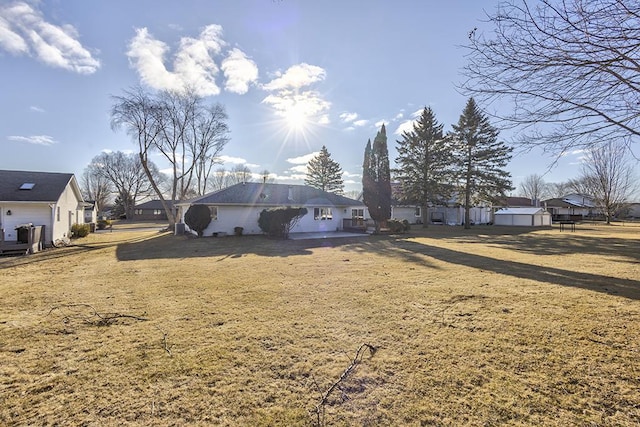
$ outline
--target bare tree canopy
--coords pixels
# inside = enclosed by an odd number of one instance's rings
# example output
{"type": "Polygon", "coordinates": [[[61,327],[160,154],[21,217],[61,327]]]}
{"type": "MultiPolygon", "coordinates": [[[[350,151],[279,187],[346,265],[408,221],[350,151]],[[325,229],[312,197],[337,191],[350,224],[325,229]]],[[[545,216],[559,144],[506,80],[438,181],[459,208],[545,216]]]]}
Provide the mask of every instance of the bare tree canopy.
{"type": "Polygon", "coordinates": [[[500,3],[494,14],[487,16],[494,32],[483,34],[474,29],[469,35],[468,63],[464,69],[466,80],[462,85],[462,91],[477,98],[484,105],[502,111],[493,114],[504,120],[503,124],[517,127],[522,131],[519,140],[523,147],[539,146],[552,153],[559,154],[578,148],[586,148],[614,140],[629,147],[640,132],[640,3],[634,1],[614,0],[508,0],[500,3]]]}
{"type": "Polygon", "coordinates": [[[81,187],[85,200],[91,200],[95,201],[98,210],[103,211],[108,203],[113,191],[113,187],[111,181],[102,172],[100,167],[94,163],[90,163],[84,170],[81,179],[81,187]]]}
{"type": "Polygon", "coordinates": [[[608,224],[621,210],[630,201],[629,198],[638,190],[638,180],[634,172],[634,165],[628,156],[628,152],[621,146],[610,142],[602,146],[591,150],[586,153],[580,180],[586,189],[582,192],[593,196],[597,206],[602,212],[608,224]]]}
{"type": "MultiPolygon", "coordinates": [[[[133,215],[134,206],[137,200],[142,197],[147,197],[153,193],[149,180],[141,164],[139,157],[134,154],[126,154],[119,151],[117,152],[103,153],[93,158],[89,168],[95,174],[105,180],[109,181],[111,185],[115,190],[123,205],[124,209],[124,214],[130,219],[133,215]]],[[[148,166],[155,181],[160,183],[159,173],[156,166],[149,162],[148,166]]]]}
{"type": "Polygon", "coordinates": [[[114,103],[111,110],[111,123],[114,130],[122,128],[137,142],[142,167],[163,205],[171,226],[176,222],[175,213],[148,166],[150,153],[160,153],[170,165],[170,200],[182,200],[189,196],[205,194],[213,166],[218,163],[217,158],[228,141],[227,115],[223,106],[219,104],[206,105],[204,99],[190,90],[179,92],[164,91],[159,93],[150,93],[139,87],[137,87],[113,98],[114,103]]]}
{"type": "Polygon", "coordinates": [[[539,201],[548,197],[553,192],[549,191],[549,186],[541,175],[536,174],[532,174],[525,177],[523,181],[519,184],[519,194],[524,197],[539,201]]]}

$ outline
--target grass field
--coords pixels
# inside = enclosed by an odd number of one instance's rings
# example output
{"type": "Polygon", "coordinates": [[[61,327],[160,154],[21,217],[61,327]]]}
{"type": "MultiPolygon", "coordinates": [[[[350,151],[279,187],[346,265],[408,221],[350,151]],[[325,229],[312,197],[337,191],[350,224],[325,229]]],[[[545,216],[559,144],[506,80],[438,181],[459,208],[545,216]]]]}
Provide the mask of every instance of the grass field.
{"type": "Polygon", "coordinates": [[[416,228],[406,235],[330,239],[279,241],[256,236],[193,239],[131,226],[73,241],[75,246],[42,252],[28,257],[0,258],[0,425],[31,426],[191,425],[292,426],[332,425],[447,426],[549,425],[554,426],[640,426],[640,225],[578,226],[577,232],[490,227],[444,227],[416,228]]]}

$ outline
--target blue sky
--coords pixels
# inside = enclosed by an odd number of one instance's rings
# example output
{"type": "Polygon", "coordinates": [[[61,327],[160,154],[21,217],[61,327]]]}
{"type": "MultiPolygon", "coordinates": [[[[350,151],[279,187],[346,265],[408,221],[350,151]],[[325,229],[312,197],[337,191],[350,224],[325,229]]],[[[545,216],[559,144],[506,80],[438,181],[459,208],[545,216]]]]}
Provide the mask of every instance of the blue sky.
{"type": "MultiPolygon", "coordinates": [[[[459,72],[464,63],[463,45],[471,29],[483,30],[485,11],[493,11],[498,1],[486,0],[361,0],[184,0],[179,2],[159,0],[84,0],[0,1],[0,168],[76,173],[78,177],[92,158],[105,150],[131,151],[136,148],[124,132],[113,132],[109,126],[112,97],[137,84],[156,89],[178,88],[185,83],[195,85],[208,100],[226,105],[232,137],[220,158],[228,170],[241,163],[257,174],[266,169],[281,183],[303,184],[306,162],[325,145],[342,167],[347,191],[361,188],[361,167],[365,144],[386,123],[391,161],[396,158],[395,141],[425,105],[430,106],[447,131],[457,121],[467,99],[454,88],[462,79],[459,72]]],[[[508,167],[516,186],[525,175],[544,174],[554,159],[535,152],[516,156],[508,167]]],[[[565,156],[545,177],[546,182],[560,182],[579,175],[579,152],[565,156]]],[[[166,167],[157,157],[158,167],[166,167]]]]}

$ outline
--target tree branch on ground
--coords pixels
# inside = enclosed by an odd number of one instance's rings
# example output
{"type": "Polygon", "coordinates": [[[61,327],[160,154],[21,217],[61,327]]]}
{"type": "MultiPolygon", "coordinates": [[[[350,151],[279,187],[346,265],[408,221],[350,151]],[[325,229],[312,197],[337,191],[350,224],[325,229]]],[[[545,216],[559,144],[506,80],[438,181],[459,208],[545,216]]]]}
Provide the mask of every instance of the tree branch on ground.
{"type": "Polygon", "coordinates": [[[64,304],[53,306],[47,314],[47,316],[51,315],[55,310],[61,311],[65,316],[63,321],[67,322],[73,317],[80,318],[87,323],[98,326],[107,326],[113,324],[119,319],[132,319],[140,321],[148,321],[149,319],[144,317],[128,314],[124,314],[115,312],[111,313],[99,313],[92,305],[84,303],[73,303],[71,304],[64,304]],[[63,309],[72,309],[75,308],[88,308],[90,311],[89,315],[74,314],[76,315],[64,313],[63,309]]]}
{"type": "MultiPolygon", "coordinates": [[[[372,357],[375,354],[378,348],[367,343],[363,343],[357,350],[355,356],[350,362],[349,366],[345,369],[341,375],[322,395],[320,401],[316,406],[314,410],[316,419],[316,426],[320,427],[325,425],[325,406],[330,396],[336,388],[339,388],[340,383],[343,382],[361,361],[364,355],[364,350],[368,349],[372,357]]],[[[317,385],[314,378],[314,383],[317,385]]]]}

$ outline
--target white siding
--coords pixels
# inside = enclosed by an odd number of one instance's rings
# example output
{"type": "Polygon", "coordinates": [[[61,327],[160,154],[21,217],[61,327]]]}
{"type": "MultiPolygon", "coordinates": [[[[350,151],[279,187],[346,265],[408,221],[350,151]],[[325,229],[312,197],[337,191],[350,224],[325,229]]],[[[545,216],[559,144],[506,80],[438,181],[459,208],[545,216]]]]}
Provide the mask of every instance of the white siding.
{"type": "MultiPolygon", "coordinates": [[[[235,227],[243,227],[243,234],[262,234],[262,231],[258,225],[258,219],[261,211],[269,207],[217,206],[217,219],[213,220],[204,231],[203,236],[211,236],[215,233],[225,233],[228,235],[233,235],[235,227]]],[[[314,207],[307,207],[308,213],[299,220],[297,224],[292,228],[291,233],[304,232],[316,232],[341,230],[343,226],[343,218],[351,218],[351,207],[331,207],[333,219],[317,220],[314,219],[314,207]]],[[[188,208],[181,209],[181,222],[184,222],[184,214],[188,208]]],[[[188,226],[184,227],[189,230],[188,226]]]]}
{"type": "Polygon", "coordinates": [[[17,241],[17,231],[14,229],[19,225],[30,223],[34,225],[45,225],[45,236],[47,243],[51,241],[51,208],[45,203],[19,203],[15,202],[11,203],[5,202],[0,207],[1,212],[0,217],[1,228],[4,229],[4,237],[6,241],[17,241]],[[11,211],[11,215],[7,215],[7,211],[11,211]]]}
{"type": "Polygon", "coordinates": [[[415,216],[416,207],[412,206],[392,206],[392,212],[391,219],[406,220],[411,224],[415,224],[421,221],[421,216],[415,216]]]}
{"type": "Polygon", "coordinates": [[[77,198],[70,185],[67,185],[61,196],[56,204],[56,214],[54,217],[53,233],[52,240],[56,240],[64,237],[68,237],[71,229],[71,226],[76,223],[84,223],[84,211],[80,204],[81,200],[77,198]],[[58,207],[60,210],[60,216],[58,221],[57,212],[58,207]]]}

